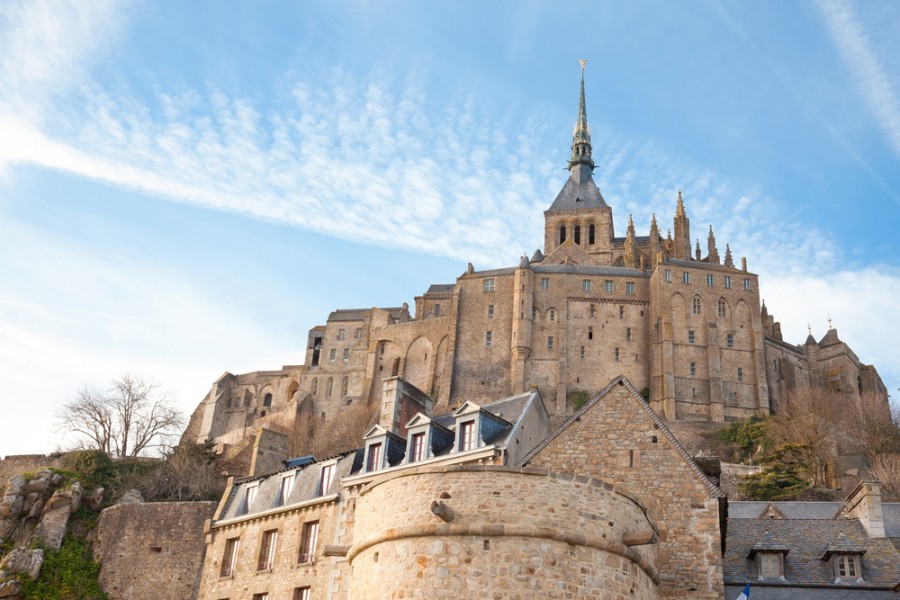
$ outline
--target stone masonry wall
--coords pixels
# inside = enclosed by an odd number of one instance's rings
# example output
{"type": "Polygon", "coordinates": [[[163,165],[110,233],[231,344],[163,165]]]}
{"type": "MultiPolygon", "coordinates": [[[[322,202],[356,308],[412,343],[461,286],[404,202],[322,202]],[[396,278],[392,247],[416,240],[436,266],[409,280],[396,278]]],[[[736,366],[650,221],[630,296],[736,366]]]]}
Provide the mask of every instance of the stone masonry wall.
{"type": "Polygon", "coordinates": [[[193,600],[197,597],[204,557],[204,522],[213,516],[216,506],[216,502],[178,502],[174,503],[133,503],[116,505],[103,511],[99,520],[94,548],[95,559],[101,563],[100,584],[111,600],[193,600]]]}
{"type": "Polygon", "coordinates": [[[653,533],[653,526],[637,502],[614,491],[608,484],[587,478],[558,477],[541,470],[480,466],[423,468],[375,481],[362,490],[356,504],[354,542],[347,555],[351,565],[350,598],[508,599],[532,597],[563,598],[656,599],[655,545],[627,547],[621,542],[624,534],[653,533]],[[432,512],[446,510],[442,519],[432,512]],[[431,508],[436,501],[442,508],[431,508]]]}
{"type": "Polygon", "coordinates": [[[59,466],[59,458],[54,456],[49,456],[41,454],[35,454],[31,455],[11,455],[6,457],[0,461],[0,488],[3,488],[13,476],[28,473],[34,473],[46,467],[54,468],[59,466]]]}
{"type": "Polygon", "coordinates": [[[658,563],[661,576],[660,597],[721,598],[723,585],[718,506],[718,501],[700,474],[695,471],[654,419],[630,384],[613,382],[604,396],[592,401],[536,452],[527,465],[577,475],[614,481],[617,489],[626,490],[645,504],[660,530],[658,563]]]}

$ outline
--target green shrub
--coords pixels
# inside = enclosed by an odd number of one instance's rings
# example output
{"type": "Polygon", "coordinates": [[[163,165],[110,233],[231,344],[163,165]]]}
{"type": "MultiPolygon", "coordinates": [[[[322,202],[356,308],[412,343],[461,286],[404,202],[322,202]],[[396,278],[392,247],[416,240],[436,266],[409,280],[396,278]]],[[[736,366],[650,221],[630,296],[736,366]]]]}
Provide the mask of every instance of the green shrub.
{"type": "Polygon", "coordinates": [[[24,600],[109,600],[98,584],[100,565],[93,561],[90,544],[82,537],[67,535],[58,552],[51,549],[45,550],[45,559],[39,578],[35,581],[25,581],[19,596],[24,600]]]}
{"type": "Polygon", "coordinates": [[[573,406],[576,411],[582,408],[586,404],[589,399],[588,391],[581,390],[575,390],[570,392],[568,396],[568,400],[573,406]]]}
{"type": "Polygon", "coordinates": [[[739,489],[752,500],[772,501],[791,500],[797,498],[809,488],[809,484],[792,468],[777,465],[766,468],[758,473],[740,477],[738,483],[739,489]]]}

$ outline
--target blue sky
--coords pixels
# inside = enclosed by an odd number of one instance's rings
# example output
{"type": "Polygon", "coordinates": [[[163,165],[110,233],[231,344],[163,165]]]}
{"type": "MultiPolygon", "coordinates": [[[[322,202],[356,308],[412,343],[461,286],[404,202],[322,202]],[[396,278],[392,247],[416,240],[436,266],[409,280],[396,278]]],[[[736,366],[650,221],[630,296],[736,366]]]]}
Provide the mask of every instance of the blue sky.
{"type": "Polygon", "coordinates": [[[508,265],[542,245],[542,214],[562,185],[577,105],[579,58],[587,58],[586,91],[598,181],[622,235],[630,213],[645,236],[654,211],[664,229],[670,225],[678,190],[683,190],[694,236],[704,239],[708,226],[760,275],[762,295],[793,343],[826,333],[828,316],[864,362],[875,363],[895,397],[900,386],[900,272],[896,260],[900,210],[900,4],[888,2],[298,2],[55,2],[10,0],[0,5],[0,376],[5,396],[0,455],[52,451],[65,442],[52,428],[54,410],[86,382],[102,383],[119,373],[136,372],[159,380],[189,414],[222,371],[242,372],[303,362],[306,332],[336,308],[409,304],[432,283],[452,283],[470,260],[479,268],[508,265]]]}

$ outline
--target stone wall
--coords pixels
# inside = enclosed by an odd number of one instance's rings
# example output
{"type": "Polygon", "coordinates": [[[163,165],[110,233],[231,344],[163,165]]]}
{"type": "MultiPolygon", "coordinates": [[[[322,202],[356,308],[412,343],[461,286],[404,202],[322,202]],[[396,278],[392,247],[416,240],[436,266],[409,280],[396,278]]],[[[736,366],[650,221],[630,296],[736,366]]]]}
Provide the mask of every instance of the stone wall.
{"type": "MultiPolygon", "coordinates": [[[[705,478],[634,388],[625,380],[618,378],[552,435],[527,458],[527,465],[580,476],[600,478],[615,482],[617,489],[626,490],[648,507],[649,514],[659,526],[659,569],[661,574],[660,597],[720,598],[722,594],[722,557],[720,539],[718,490],[705,478]]],[[[559,498],[556,510],[560,510],[565,498],[559,498]]]]}
{"type": "Polygon", "coordinates": [[[192,600],[197,598],[204,557],[204,522],[213,516],[216,506],[216,502],[179,502],[175,503],[133,503],[116,505],[103,511],[97,527],[97,539],[94,545],[95,560],[101,563],[100,584],[111,600],[192,600]]]}
{"type": "Polygon", "coordinates": [[[362,490],[356,503],[356,521],[353,544],[348,553],[351,566],[350,598],[389,598],[420,597],[432,599],[491,598],[499,600],[525,597],[637,599],[656,598],[656,545],[628,546],[622,542],[630,535],[651,535],[656,531],[639,504],[602,481],[588,478],[559,477],[541,470],[495,467],[460,466],[445,468],[422,468],[374,481],[362,490]]]}
{"type": "Polygon", "coordinates": [[[46,467],[54,468],[58,468],[60,465],[58,456],[49,456],[41,454],[34,454],[30,455],[11,455],[6,457],[0,461],[0,488],[3,488],[13,476],[28,473],[34,473],[46,467]]]}

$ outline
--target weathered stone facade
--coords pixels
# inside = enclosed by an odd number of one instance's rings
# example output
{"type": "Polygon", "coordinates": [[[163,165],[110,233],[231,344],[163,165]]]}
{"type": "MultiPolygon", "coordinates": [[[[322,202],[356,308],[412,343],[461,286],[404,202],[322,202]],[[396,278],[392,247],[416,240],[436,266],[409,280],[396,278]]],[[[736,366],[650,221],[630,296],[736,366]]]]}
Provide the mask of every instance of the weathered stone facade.
{"type": "Polygon", "coordinates": [[[185,439],[234,443],[250,426],[287,430],[313,415],[326,420],[352,402],[378,403],[384,380],[398,375],[433,397],[441,410],[468,400],[481,401],[538,388],[550,412],[560,421],[575,411],[574,397],[590,397],[612,378],[623,374],[641,391],[661,417],[670,421],[725,422],[766,414],[795,386],[824,385],[852,394],[885,389],[874,367],[863,364],[831,329],[821,342],[795,346],[782,341],[780,327],[760,304],[760,280],[743,259],[736,265],[729,245],[721,255],[711,225],[703,252],[698,238],[694,252],[685,200],[679,191],[669,234],[664,237],[654,215],[650,216],[649,236],[638,236],[631,217],[624,237],[615,237],[612,214],[593,178],[593,160],[583,90],[569,163],[570,177],[546,213],[544,248],[510,268],[477,271],[472,265],[451,284],[435,284],[415,300],[414,315],[408,307],[337,310],[310,331],[304,365],[242,375],[223,374],[195,413],[185,439]]]}

